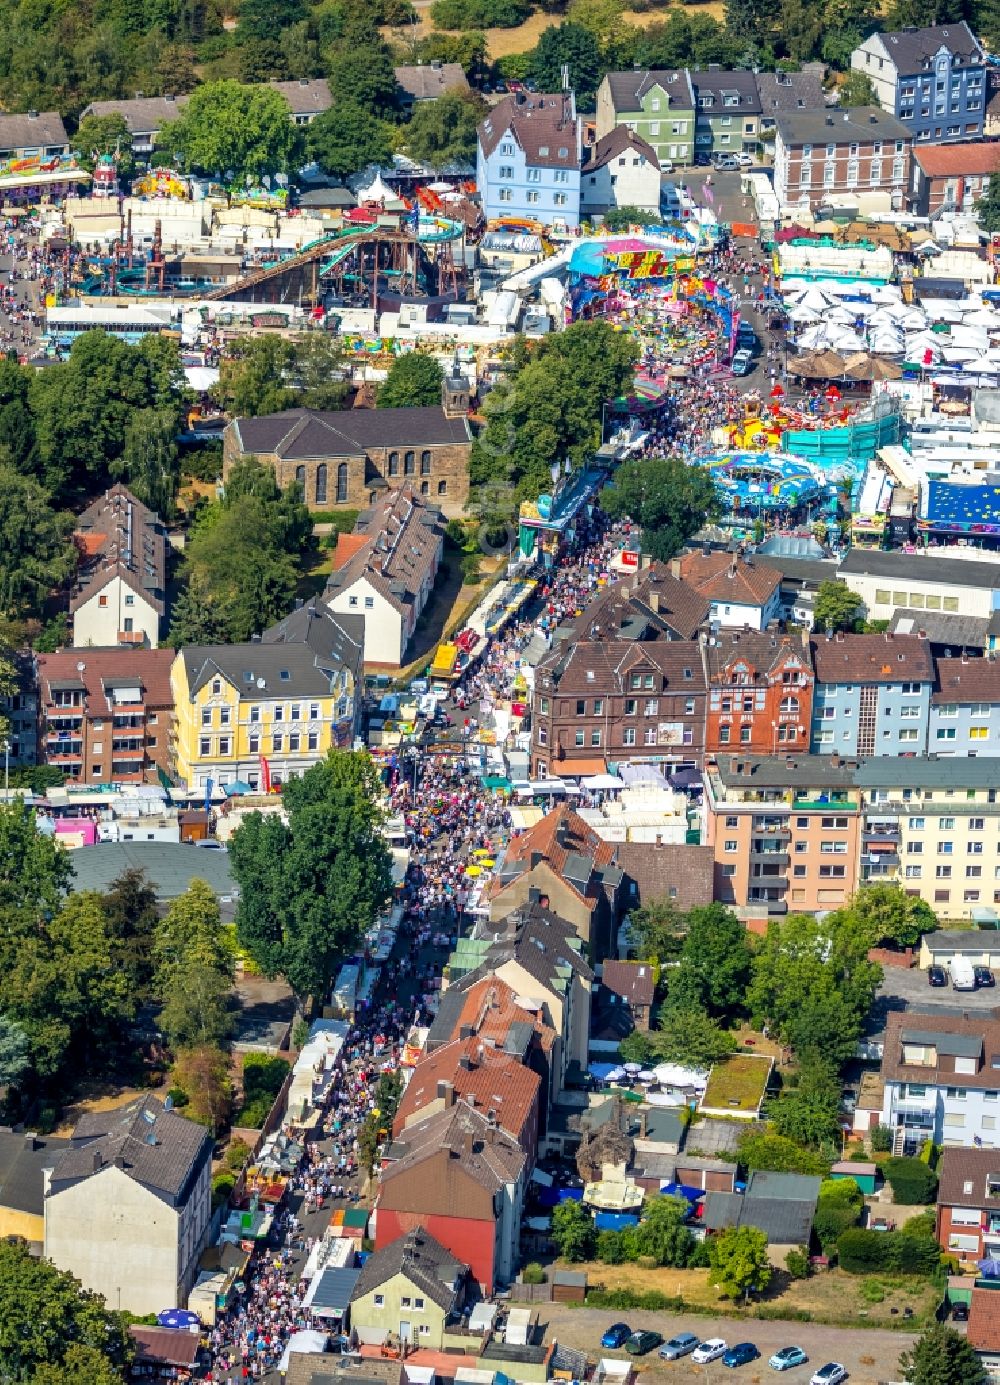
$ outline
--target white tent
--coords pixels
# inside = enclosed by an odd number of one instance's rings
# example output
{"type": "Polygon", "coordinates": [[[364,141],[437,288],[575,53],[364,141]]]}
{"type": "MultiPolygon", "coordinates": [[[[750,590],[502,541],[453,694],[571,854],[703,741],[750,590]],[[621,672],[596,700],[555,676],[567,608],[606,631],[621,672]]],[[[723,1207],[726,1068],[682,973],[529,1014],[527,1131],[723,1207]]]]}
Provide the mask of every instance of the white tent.
{"type": "Polygon", "coordinates": [[[381,171],[377,171],[371,184],[366,188],[359,189],[357,193],[358,205],[380,202],[384,203],[397,201],[396,194],[384,182],[381,175],[381,171]]]}
{"type": "Polygon", "coordinates": [[[326,1352],[328,1344],[328,1333],[311,1329],[303,1329],[292,1334],[289,1339],[279,1363],[278,1368],[279,1374],[285,1374],[289,1370],[291,1354],[320,1354],[326,1352]]]}

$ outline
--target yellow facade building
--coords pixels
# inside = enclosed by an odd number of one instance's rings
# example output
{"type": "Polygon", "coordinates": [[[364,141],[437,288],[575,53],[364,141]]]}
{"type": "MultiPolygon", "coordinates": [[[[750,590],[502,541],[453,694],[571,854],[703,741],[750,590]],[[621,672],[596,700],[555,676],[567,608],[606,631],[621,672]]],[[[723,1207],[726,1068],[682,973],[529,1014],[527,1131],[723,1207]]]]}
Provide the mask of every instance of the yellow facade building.
{"type": "Polygon", "coordinates": [[[170,672],[175,711],[169,756],[174,779],[192,790],[241,782],[263,792],[301,774],[325,757],[332,747],[350,748],[355,735],[363,687],[364,618],[336,615],[321,604],[309,603],[263,634],[261,640],[239,645],[189,646],[179,649],[170,672]]]}

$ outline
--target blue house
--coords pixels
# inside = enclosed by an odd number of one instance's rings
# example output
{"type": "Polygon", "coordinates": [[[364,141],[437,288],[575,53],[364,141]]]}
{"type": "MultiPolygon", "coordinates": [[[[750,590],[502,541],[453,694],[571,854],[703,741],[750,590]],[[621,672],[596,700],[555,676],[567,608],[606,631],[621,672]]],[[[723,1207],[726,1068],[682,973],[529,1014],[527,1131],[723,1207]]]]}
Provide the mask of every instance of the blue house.
{"type": "Polygon", "coordinates": [[[965,22],[949,24],[872,34],[851,55],[851,68],[863,73],[872,82],[880,105],[900,119],[909,128],[916,143],[966,141],[983,138],[986,97],[986,62],[983,50],[965,22]]]}
{"type": "Polygon", "coordinates": [[[520,91],[504,98],[478,126],[477,183],[484,213],[488,221],[503,217],[523,217],[548,225],[558,224],[572,230],[579,225],[582,151],[582,124],[576,112],[574,93],[536,94],[520,91]]]}
{"type": "Polygon", "coordinates": [[[811,752],[855,757],[918,756],[926,754],[931,696],[935,680],[934,662],[928,641],[918,636],[885,634],[868,635],[840,634],[812,640],[815,677],[811,752]]]}

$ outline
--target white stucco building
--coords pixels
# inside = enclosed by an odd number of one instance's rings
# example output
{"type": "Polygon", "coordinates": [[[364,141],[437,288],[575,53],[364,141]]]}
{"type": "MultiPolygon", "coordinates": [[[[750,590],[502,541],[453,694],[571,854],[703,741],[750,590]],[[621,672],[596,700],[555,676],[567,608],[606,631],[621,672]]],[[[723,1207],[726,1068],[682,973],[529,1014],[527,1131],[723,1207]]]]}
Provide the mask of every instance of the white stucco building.
{"type": "Polygon", "coordinates": [[[139,501],[123,486],[117,484],[95,501],[80,515],[74,537],[81,557],[75,587],[70,600],[74,646],[114,647],[119,646],[157,648],[166,609],[166,532],[158,516],[139,501]]]}
{"type": "Polygon", "coordinates": [[[661,173],[659,161],[653,147],[626,125],[619,125],[587,151],[581,177],[581,213],[585,216],[602,214],[615,208],[632,207],[658,215],[660,207],[661,173]]]}
{"type": "Polygon", "coordinates": [[[149,1096],[113,1110],[85,1115],[76,1125],[69,1147],[46,1173],[44,1217],[44,1253],[58,1268],[74,1274],[86,1289],[102,1294],[110,1308],[143,1315],[185,1303],[207,1235],[211,1212],[211,1138],[205,1129],[149,1096]]]}
{"type": "Polygon", "coordinates": [[[884,1092],[881,1122],[893,1132],[895,1154],[916,1154],[926,1140],[932,1140],[936,1145],[1000,1147],[1000,1023],[986,1010],[974,1018],[955,1014],[907,1011],[892,1013],[887,1018],[882,1064],[884,1092]]]}

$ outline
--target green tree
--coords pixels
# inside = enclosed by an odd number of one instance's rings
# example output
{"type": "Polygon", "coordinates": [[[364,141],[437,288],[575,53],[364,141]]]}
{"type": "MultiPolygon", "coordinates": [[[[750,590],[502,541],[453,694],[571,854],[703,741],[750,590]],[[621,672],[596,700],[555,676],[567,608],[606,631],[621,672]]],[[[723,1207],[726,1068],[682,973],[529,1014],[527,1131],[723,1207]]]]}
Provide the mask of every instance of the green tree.
{"type": "Polygon", "coordinates": [[[30,1046],[23,1026],[0,1012],[0,1086],[16,1086],[29,1070],[31,1065],[30,1046]]]}
{"type": "Polygon", "coordinates": [[[342,42],[337,45],[330,56],[328,73],[331,89],[337,93],[337,101],[349,103],[379,119],[390,119],[395,111],[397,89],[392,55],[375,24],[363,15],[349,23],[342,42]]]}
{"type": "Polygon", "coordinates": [[[701,466],[689,464],[677,457],[634,459],[621,464],[615,476],[614,484],[603,493],[603,503],[611,515],[618,517],[629,516],[642,530],[644,548],[655,558],[666,561],[677,555],[692,536],[708,522],[719,517],[722,511],[719,495],[709,472],[701,466]]]}
{"type": "Polygon", "coordinates": [[[825,1173],[829,1166],[820,1156],[804,1148],[788,1137],[763,1131],[751,1126],[740,1138],[739,1149],[739,1161],[748,1171],[761,1170],[780,1172],[793,1172],[814,1175],[825,1173]]]}
{"type": "Polygon", "coordinates": [[[82,167],[92,172],[100,155],[114,155],[119,176],[124,179],[131,179],[135,169],[131,133],[124,117],[116,112],[104,116],[88,115],[81,121],[73,141],[73,148],[82,167]]]}
{"type": "Polygon", "coordinates": [[[599,40],[591,30],[578,23],[564,22],[557,26],[550,26],[543,31],[532,56],[531,72],[540,90],[556,92],[562,90],[562,68],[568,66],[570,83],[580,109],[587,112],[593,109],[596,91],[605,71],[599,40]]]}
{"type": "Polygon", "coordinates": [[[412,158],[429,167],[437,169],[456,164],[475,164],[477,147],[477,126],[488,108],[479,96],[460,91],[447,91],[436,99],[418,103],[405,130],[405,147],[412,158]]]}
{"type": "Polygon", "coordinates": [[[324,172],[333,177],[345,178],[372,164],[385,165],[391,160],[392,146],[389,126],[361,106],[348,101],[338,100],[336,104],[320,115],[309,127],[306,139],[308,153],[324,172]]]}
{"type": "Polygon", "coordinates": [[[293,362],[293,347],[288,339],[275,336],[243,336],[230,344],[221,359],[219,379],[212,391],[215,401],[231,416],[255,417],[288,409],[296,403],[296,394],[289,380],[293,362]]]}
{"type": "Polygon", "coordinates": [[[238,182],[250,182],[280,172],[287,172],[293,165],[299,140],[285,97],[268,85],[247,86],[231,80],[208,82],[195,89],[178,119],[163,126],[156,137],[157,146],[169,157],[177,157],[184,169],[212,176],[232,177],[238,182]]]}
{"type": "Polygon", "coordinates": [[[560,1258],[573,1263],[591,1259],[597,1242],[593,1218],[588,1210],[575,1200],[567,1200],[557,1205],[552,1211],[552,1239],[560,1258]]]}
{"type": "Polygon", "coordinates": [[[5,455],[19,472],[26,474],[35,472],[38,467],[38,454],[34,420],[31,409],[30,392],[33,375],[31,369],[3,356],[0,360],[0,456],[5,455]]]}
{"type": "Polygon", "coordinates": [[[605,230],[617,232],[625,231],[634,226],[641,226],[662,225],[662,219],[658,214],[651,212],[647,209],[634,206],[623,206],[609,209],[603,216],[603,226],[605,230]]]}
{"type": "Polygon", "coordinates": [[[837,631],[852,630],[860,612],[860,597],[844,583],[836,580],[828,580],[821,583],[817,592],[814,605],[814,627],[817,632],[833,633],[837,631]]]}
{"type": "Polygon", "coordinates": [[[641,960],[658,960],[661,964],[676,961],[680,955],[687,927],[687,916],[677,909],[674,903],[667,898],[652,900],[633,910],[630,915],[633,949],[641,960]]]}
{"type": "Polygon", "coordinates": [[[912,1348],[901,1355],[899,1365],[900,1372],[910,1385],[986,1385],[987,1373],[977,1353],[964,1335],[943,1323],[932,1323],[924,1332],[912,1348]]]}
{"type": "Polygon", "coordinates": [[[189,959],[172,968],[164,981],[161,993],[163,1003],[158,1018],[158,1024],[173,1049],[208,1045],[221,1048],[232,1035],[234,1024],[230,1006],[231,983],[221,971],[204,963],[189,959]]]}
{"type": "Polygon", "coordinates": [[[49,594],[68,580],[76,566],[76,551],[70,538],[73,522],[70,515],[53,511],[41,484],[32,477],[19,474],[8,462],[0,461],[0,614],[16,617],[38,614],[49,594]]]}
{"type": "Polygon", "coordinates": [[[638,1030],[634,1030],[620,1041],[618,1051],[621,1062],[636,1062],[645,1067],[655,1059],[654,1047],[648,1034],[638,1030]]]}
{"type": "Polygon", "coordinates": [[[366,752],[331,751],[326,759],[286,785],[282,798],[287,822],[276,816],[249,815],[233,835],[229,851],[231,869],[241,888],[236,918],[238,940],[267,975],[283,974],[299,998],[326,996],[338,968],[391,896],[391,859],[381,834],[380,783],[375,766],[366,752]]]}
{"type": "Polygon", "coordinates": [[[707,1068],[735,1051],[737,1045],[733,1036],[720,1028],[708,1015],[698,1009],[665,1007],[659,1013],[657,1028],[650,1036],[655,1055],[661,1062],[678,1063],[697,1068],[707,1068]]]}
{"type": "Polygon", "coordinates": [[[379,389],[376,401],[378,408],[427,406],[439,404],[441,400],[443,377],[442,368],[434,356],[422,351],[413,351],[395,358],[385,381],[379,389]]]}
{"type": "Polygon", "coordinates": [[[292,339],[292,357],[289,370],[290,382],[297,393],[296,404],[307,408],[330,411],[343,408],[350,392],[349,371],[345,365],[344,354],[340,339],[333,332],[319,329],[306,332],[292,339]]]}
{"type": "Polygon", "coordinates": [[[208,594],[195,587],[184,587],[172,605],[170,627],[166,642],[171,648],[178,649],[186,645],[207,645],[228,643],[229,627],[228,617],[212,605],[208,594]]]}
{"type": "Polygon", "coordinates": [[[897,884],[880,882],[866,886],[854,895],[845,910],[837,911],[838,915],[846,914],[856,926],[867,932],[873,946],[884,943],[891,944],[902,948],[918,946],[923,935],[936,929],[938,921],[933,909],[923,900],[907,893],[897,884]]]}
{"type": "Polygon", "coordinates": [[[171,984],[173,976],[191,962],[220,973],[230,984],[233,977],[233,959],[222,929],[219,903],[210,886],[204,880],[194,879],[184,893],[172,901],[164,917],[156,924],[153,940],[153,951],[156,967],[156,988],[161,991],[171,984]]]}
{"type": "Polygon", "coordinates": [[[306,18],[307,10],[303,0],[243,0],[239,10],[237,37],[241,42],[247,39],[266,40],[278,40],[286,29],[306,18]]]}
{"type": "Polygon", "coordinates": [[[885,1161],[883,1168],[884,1175],[892,1189],[894,1201],[901,1205],[921,1205],[931,1203],[937,1186],[937,1176],[920,1158],[896,1157],[885,1161]]]}
{"type": "Polygon", "coordinates": [[[123,1385],[122,1373],[103,1351],[96,1347],[74,1343],[67,1347],[63,1361],[58,1364],[46,1363],[37,1367],[31,1377],[31,1385],[123,1385]]]}
{"type": "Polygon", "coordinates": [[[174,518],[179,477],[179,457],[177,441],[177,418],[176,409],[138,409],[127,422],[122,455],[109,468],[114,477],[121,480],[139,500],[168,523],[174,518]]]}
{"type": "Polygon", "coordinates": [[[840,104],[844,109],[870,105],[878,106],[879,103],[871,80],[861,70],[851,69],[841,75],[838,85],[840,104]]]}
{"type": "Polygon", "coordinates": [[[693,908],[687,915],[687,934],[680,952],[679,967],[670,971],[668,993],[670,1006],[703,1011],[713,1017],[730,1017],[742,1008],[750,975],[752,955],[748,943],[747,930],[735,915],[722,904],[714,903],[693,908]]]}
{"type": "Polygon", "coordinates": [[[785,1087],[779,1097],[769,1106],[767,1114],[778,1134],[808,1146],[816,1147],[837,1134],[840,1097],[840,1083],[836,1068],[816,1054],[809,1054],[804,1058],[794,1083],[785,1087]]]}
{"type": "Polygon", "coordinates": [[[229,1055],[221,1048],[208,1044],[182,1050],[178,1055],[172,1070],[173,1081],[188,1095],[188,1103],[184,1109],[185,1116],[207,1127],[213,1135],[219,1134],[228,1124],[232,1109],[233,1088],[229,1055]]]}
{"type": "Polygon", "coordinates": [[[686,1199],[677,1197],[654,1196],[647,1199],[643,1206],[642,1218],[635,1232],[635,1247],[638,1255],[652,1259],[659,1266],[682,1268],[688,1263],[694,1246],[694,1238],[685,1221],[690,1209],[686,1199]]]}
{"type": "Polygon", "coordinates": [[[523,344],[515,352],[516,369],[513,377],[491,389],[484,406],[486,424],[473,446],[470,472],[474,484],[481,487],[491,483],[504,487],[507,494],[534,499],[552,489],[551,467],[580,466],[589,461],[600,442],[603,410],[607,402],[630,391],[638,348],[629,334],[616,332],[605,322],[580,322],[529,347],[523,344]]]}
{"type": "Polygon", "coordinates": [[[770,1282],[772,1272],[767,1255],[768,1241],[765,1233],[753,1226],[730,1227],[708,1240],[708,1252],[710,1267],[710,1282],[726,1296],[734,1300],[742,1296],[748,1300],[750,1292],[763,1292],[770,1282]]]}
{"type": "Polygon", "coordinates": [[[133,1345],[122,1316],[107,1310],[103,1297],[82,1289],[78,1279],[56,1268],[50,1261],[33,1257],[24,1243],[0,1242],[0,1370],[7,1381],[46,1381],[45,1368],[65,1368],[67,1377],[72,1380],[71,1368],[78,1363],[92,1371],[94,1385],[106,1385],[108,1377],[98,1375],[94,1355],[80,1355],[74,1348],[87,1348],[117,1370],[126,1367],[133,1357],[133,1345]]]}
{"type": "Polygon", "coordinates": [[[115,953],[116,965],[123,970],[131,994],[141,1001],[149,997],[154,970],[153,939],[159,918],[156,893],[143,870],[130,867],[116,878],[102,898],[102,906],[115,953]]]}

